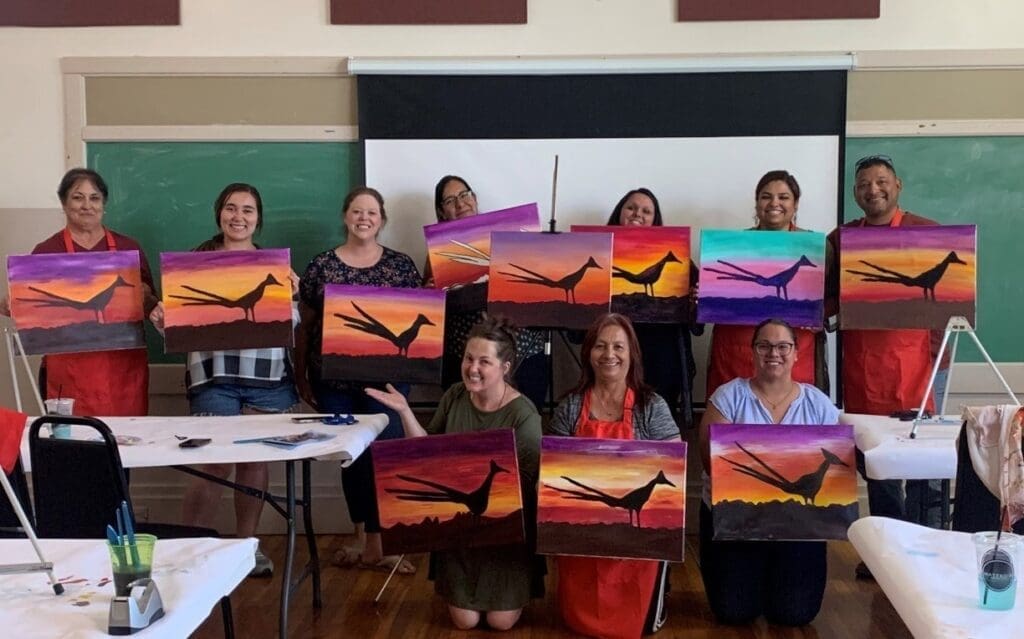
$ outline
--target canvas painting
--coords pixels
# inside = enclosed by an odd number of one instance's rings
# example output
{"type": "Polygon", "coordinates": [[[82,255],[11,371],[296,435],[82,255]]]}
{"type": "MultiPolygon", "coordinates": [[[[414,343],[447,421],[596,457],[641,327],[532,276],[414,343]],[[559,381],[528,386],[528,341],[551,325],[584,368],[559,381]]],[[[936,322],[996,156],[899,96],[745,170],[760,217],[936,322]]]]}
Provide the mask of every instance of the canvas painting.
{"type": "Polygon", "coordinates": [[[679,323],[687,321],[690,304],[690,227],[649,227],[572,225],[571,232],[611,232],[613,236],[611,312],[620,313],[639,323],[679,323]]]}
{"type": "Polygon", "coordinates": [[[865,19],[878,18],[880,14],[880,0],[703,0],[677,0],[677,20],[682,21],[727,21],[829,19],[865,19]]]}
{"type": "Polygon", "coordinates": [[[602,439],[571,437],[544,437],[542,441],[537,522],[538,553],[549,554],[683,561],[685,509],[686,446],[684,442],[602,439]]]}
{"type": "Polygon", "coordinates": [[[824,303],[825,235],[815,232],[763,232],[720,230],[706,230],[701,232],[701,258],[698,321],[731,325],[755,325],[768,318],[784,319],[795,327],[818,328],[823,327],[824,303]]]}
{"type": "Polygon", "coordinates": [[[143,323],[143,285],[141,279],[139,255],[137,251],[107,251],[84,253],[67,253],[9,256],[7,260],[11,315],[27,354],[65,353],[138,348],[145,346],[143,323]]]}
{"type": "Polygon", "coordinates": [[[855,453],[853,429],[850,425],[823,426],[715,424],[711,426],[711,495],[715,540],[813,540],[846,539],[847,528],[858,516],[855,453]]]}
{"type": "Polygon", "coordinates": [[[206,351],[257,348],[288,347],[293,345],[292,294],[290,279],[290,253],[287,248],[240,251],[170,252],[160,254],[162,290],[165,315],[165,351],[170,352],[206,351]]]}
{"type": "Polygon", "coordinates": [[[885,228],[841,228],[840,233],[840,326],[845,329],[891,329],[895,328],[944,329],[952,316],[964,316],[972,326],[976,326],[976,227],[972,225],[952,225],[885,228]]]}
{"type": "Polygon", "coordinates": [[[363,381],[426,383],[440,383],[443,350],[443,329],[445,317],[445,294],[444,290],[338,285],[329,284],[325,287],[322,349],[324,377],[331,379],[357,379],[363,381]]]}
{"type": "Polygon", "coordinates": [[[371,444],[375,486],[381,524],[383,549],[386,554],[417,553],[480,546],[516,544],[524,541],[523,506],[513,432],[510,428],[486,431],[380,441],[371,444]]]}
{"type": "Polygon", "coordinates": [[[492,232],[540,232],[539,212],[536,203],[532,203],[442,223],[431,224],[424,227],[429,260],[436,288],[447,288],[454,285],[476,283],[486,281],[490,259],[492,232]]]}
{"type": "Polygon", "coordinates": [[[488,293],[488,312],[504,315],[521,327],[586,329],[600,314],[608,312],[611,293],[611,269],[612,235],[608,233],[578,233],[561,234],[500,232],[492,234],[491,247],[492,251],[488,293]]]}

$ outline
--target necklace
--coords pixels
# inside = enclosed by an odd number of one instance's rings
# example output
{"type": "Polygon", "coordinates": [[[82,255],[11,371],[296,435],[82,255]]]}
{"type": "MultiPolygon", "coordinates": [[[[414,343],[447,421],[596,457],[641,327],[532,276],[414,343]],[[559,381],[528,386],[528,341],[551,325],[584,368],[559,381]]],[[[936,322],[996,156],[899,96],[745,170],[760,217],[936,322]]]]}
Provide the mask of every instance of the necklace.
{"type": "Polygon", "coordinates": [[[785,395],[775,402],[771,401],[763,391],[758,389],[754,389],[758,398],[768,405],[774,413],[778,408],[789,400],[796,386],[792,382],[789,389],[785,395]]]}
{"type": "MultiPolygon", "coordinates": [[[[597,393],[596,389],[591,392],[592,398],[596,399],[596,405],[597,413],[601,416],[613,417],[621,413],[623,404],[623,400],[617,400],[614,398],[608,399],[597,393]]],[[[592,408],[596,407],[592,404],[592,408]]]]}
{"type": "Polygon", "coordinates": [[[479,410],[486,412],[492,412],[499,409],[504,405],[504,401],[506,397],[509,386],[508,382],[503,382],[504,387],[500,399],[493,409],[489,409],[486,405],[484,398],[478,393],[471,397],[476,400],[474,403],[479,410]]]}

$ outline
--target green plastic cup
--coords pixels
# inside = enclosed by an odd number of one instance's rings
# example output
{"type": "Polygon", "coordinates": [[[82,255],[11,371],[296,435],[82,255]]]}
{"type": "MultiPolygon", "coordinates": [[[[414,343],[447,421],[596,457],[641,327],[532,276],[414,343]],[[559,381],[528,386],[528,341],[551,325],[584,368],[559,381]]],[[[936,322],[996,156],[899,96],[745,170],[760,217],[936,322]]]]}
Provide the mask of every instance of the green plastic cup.
{"type": "Polygon", "coordinates": [[[157,539],[153,534],[135,534],[135,544],[112,545],[108,541],[108,550],[110,555],[115,591],[115,596],[127,596],[129,592],[129,584],[137,579],[150,577],[154,550],[157,539]]]}

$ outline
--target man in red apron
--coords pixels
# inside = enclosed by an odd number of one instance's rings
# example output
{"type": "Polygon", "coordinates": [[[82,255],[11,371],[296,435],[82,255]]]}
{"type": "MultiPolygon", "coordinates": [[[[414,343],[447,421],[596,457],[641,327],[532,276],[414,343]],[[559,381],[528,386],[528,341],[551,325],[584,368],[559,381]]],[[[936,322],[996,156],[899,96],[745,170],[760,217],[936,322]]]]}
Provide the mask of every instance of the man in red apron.
{"type": "MultiPolygon", "coordinates": [[[[842,330],[841,385],[845,412],[884,415],[918,408],[927,387],[934,360],[941,342],[942,332],[919,329],[889,329],[885,330],[842,330]]],[[[903,185],[895,172],[891,159],[885,156],[869,156],[856,163],[854,198],[865,215],[841,226],[846,227],[897,227],[938,225],[935,221],[902,210],[897,201],[903,185]]],[[[874,480],[866,478],[871,514],[906,519],[902,486],[898,480],[874,480]]],[[[833,268],[829,269],[828,316],[838,311],[839,247],[838,230],[828,237],[832,250],[833,268]]],[[[863,475],[863,457],[858,450],[858,464],[863,475]]],[[[930,396],[925,408],[934,411],[934,404],[930,396]]]]}
{"type": "MultiPolygon", "coordinates": [[[[74,409],[75,415],[108,416],[138,416],[148,414],[148,382],[149,372],[146,349],[133,349],[50,355],[44,356],[40,378],[45,380],[44,397],[51,398],[61,395],[75,399],[74,409]]],[[[156,304],[153,279],[146,257],[135,240],[104,228],[102,221],[107,194],[107,186],[99,174],[88,169],[72,169],[62,179],[58,192],[67,220],[66,228],[36,245],[32,254],[128,250],[139,250],[144,308],[146,317],[156,304]]]]}

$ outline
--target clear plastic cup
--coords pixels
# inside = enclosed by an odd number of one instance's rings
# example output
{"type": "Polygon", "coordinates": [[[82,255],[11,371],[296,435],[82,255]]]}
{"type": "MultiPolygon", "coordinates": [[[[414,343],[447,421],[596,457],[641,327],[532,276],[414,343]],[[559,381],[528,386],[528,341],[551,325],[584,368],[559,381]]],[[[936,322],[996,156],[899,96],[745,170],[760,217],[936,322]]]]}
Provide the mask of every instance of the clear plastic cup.
{"type": "Polygon", "coordinates": [[[993,610],[1008,610],[1014,607],[1016,596],[1018,575],[1021,568],[1022,537],[1010,533],[1003,533],[997,537],[997,532],[978,532],[973,535],[977,561],[979,597],[979,604],[981,608],[993,610]]]}
{"type": "MultiPolygon", "coordinates": [[[[75,400],[72,398],[55,398],[45,400],[46,413],[50,415],[69,416],[73,415],[74,404],[75,400]]],[[[69,439],[71,436],[71,426],[66,424],[51,425],[51,436],[60,439],[69,439]]]]}
{"type": "Polygon", "coordinates": [[[135,580],[151,576],[152,559],[157,538],[149,534],[140,533],[135,535],[135,544],[112,545],[108,542],[107,546],[110,554],[114,587],[116,596],[127,596],[129,592],[128,585],[135,580]]]}

